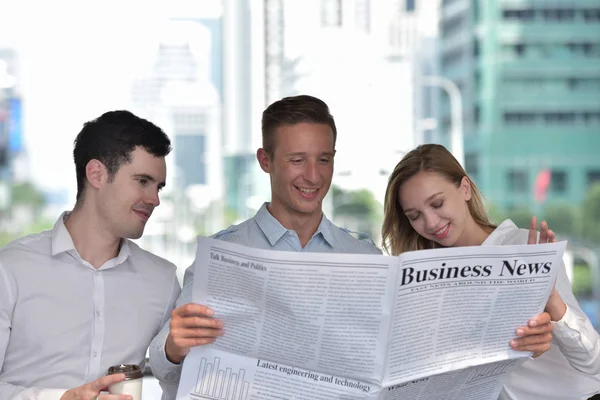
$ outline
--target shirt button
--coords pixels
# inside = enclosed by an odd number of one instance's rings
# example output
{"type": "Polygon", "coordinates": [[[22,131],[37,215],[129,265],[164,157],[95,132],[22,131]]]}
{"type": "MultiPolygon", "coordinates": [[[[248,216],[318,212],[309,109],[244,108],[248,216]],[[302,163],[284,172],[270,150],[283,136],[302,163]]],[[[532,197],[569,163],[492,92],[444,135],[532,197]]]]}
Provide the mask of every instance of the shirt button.
{"type": "Polygon", "coordinates": [[[93,357],[96,358],[97,356],[97,352],[93,352],[93,357]]]}

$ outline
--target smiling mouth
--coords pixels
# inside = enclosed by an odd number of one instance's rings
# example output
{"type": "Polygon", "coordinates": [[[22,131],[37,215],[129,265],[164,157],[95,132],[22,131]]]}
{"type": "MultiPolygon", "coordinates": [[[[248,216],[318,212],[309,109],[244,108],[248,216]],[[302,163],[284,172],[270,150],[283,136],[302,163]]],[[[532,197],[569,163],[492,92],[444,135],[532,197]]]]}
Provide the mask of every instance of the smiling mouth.
{"type": "Polygon", "coordinates": [[[145,221],[148,220],[151,214],[151,213],[145,211],[135,210],[133,211],[145,221]]]}
{"type": "Polygon", "coordinates": [[[311,195],[317,191],[319,189],[312,189],[296,187],[299,191],[307,195],[311,195]]]}
{"type": "Polygon", "coordinates": [[[444,237],[445,237],[448,232],[450,223],[446,225],[440,229],[438,231],[434,232],[434,236],[443,238],[444,237]]]}

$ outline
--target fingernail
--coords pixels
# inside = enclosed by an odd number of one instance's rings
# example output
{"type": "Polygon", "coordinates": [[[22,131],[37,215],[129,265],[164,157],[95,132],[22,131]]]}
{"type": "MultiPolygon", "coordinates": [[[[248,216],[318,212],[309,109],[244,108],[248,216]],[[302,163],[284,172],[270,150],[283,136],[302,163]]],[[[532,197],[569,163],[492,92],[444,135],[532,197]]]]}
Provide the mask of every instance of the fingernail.
{"type": "Polygon", "coordinates": [[[535,327],[536,325],[537,327],[537,321],[535,320],[530,320],[529,322],[529,326],[535,327]]]}
{"type": "Polygon", "coordinates": [[[212,309],[208,308],[207,310],[207,314],[208,316],[212,316],[214,315],[214,311],[212,309]]]}
{"type": "Polygon", "coordinates": [[[517,342],[515,340],[511,340],[510,343],[511,347],[515,347],[517,346],[517,342]]]}
{"type": "Polygon", "coordinates": [[[519,328],[516,332],[518,336],[523,336],[524,334],[524,330],[519,328]]]}

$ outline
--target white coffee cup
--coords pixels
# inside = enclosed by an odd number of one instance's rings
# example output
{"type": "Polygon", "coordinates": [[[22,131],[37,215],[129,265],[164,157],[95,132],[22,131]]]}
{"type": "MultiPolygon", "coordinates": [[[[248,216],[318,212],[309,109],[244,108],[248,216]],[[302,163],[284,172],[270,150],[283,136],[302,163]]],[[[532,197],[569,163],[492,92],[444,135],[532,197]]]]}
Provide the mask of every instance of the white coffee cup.
{"type": "Polygon", "coordinates": [[[128,394],[132,396],[134,400],[142,400],[142,387],[143,373],[139,366],[131,364],[122,364],[120,365],[111,366],[108,371],[107,375],[123,373],[126,377],[124,381],[113,384],[109,386],[109,394],[128,394]]]}

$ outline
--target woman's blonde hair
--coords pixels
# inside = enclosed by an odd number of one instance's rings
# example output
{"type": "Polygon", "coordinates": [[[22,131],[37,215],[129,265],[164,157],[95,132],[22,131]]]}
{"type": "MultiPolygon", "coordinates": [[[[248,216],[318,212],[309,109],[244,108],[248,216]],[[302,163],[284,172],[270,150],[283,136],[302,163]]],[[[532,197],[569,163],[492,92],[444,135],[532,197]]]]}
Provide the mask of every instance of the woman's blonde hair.
{"type": "Polygon", "coordinates": [[[468,202],[468,209],[475,222],[480,226],[495,228],[496,226],[490,222],[483,201],[483,197],[475,184],[468,176],[466,172],[453,155],[443,146],[436,144],[426,144],[419,146],[405,155],[395,168],[388,180],[384,204],[384,217],[382,231],[382,239],[383,247],[388,254],[397,255],[409,251],[439,247],[437,243],[421,236],[414,230],[402,209],[399,196],[400,187],[408,180],[421,171],[434,172],[444,177],[459,187],[464,176],[469,180],[471,188],[471,198],[468,202]]]}

